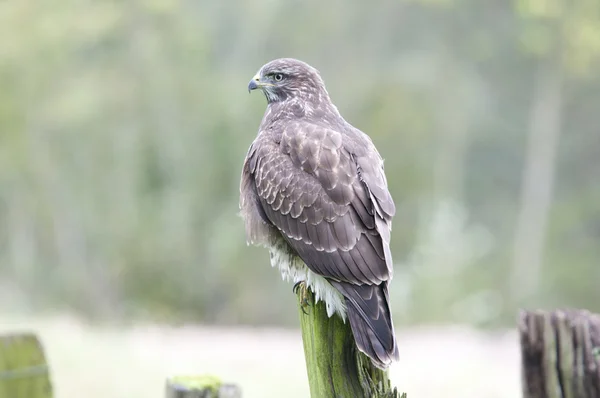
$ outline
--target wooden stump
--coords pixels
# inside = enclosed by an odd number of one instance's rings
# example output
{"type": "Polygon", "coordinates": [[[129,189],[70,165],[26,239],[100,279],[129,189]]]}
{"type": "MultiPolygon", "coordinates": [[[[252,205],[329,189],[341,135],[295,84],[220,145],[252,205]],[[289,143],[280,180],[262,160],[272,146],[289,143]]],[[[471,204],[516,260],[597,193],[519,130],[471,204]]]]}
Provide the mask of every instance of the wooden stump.
{"type": "Polygon", "coordinates": [[[558,310],[552,312],[532,311],[521,311],[519,318],[519,326],[522,360],[523,394],[524,398],[600,398],[600,316],[584,310],[558,310]]]}
{"type": "Polygon", "coordinates": [[[171,378],[167,381],[166,392],[166,398],[242,398],[241,390],[235,385],[222,383],[219,378],[212,376],[179,376],[171,378]]]}
{"type": "Polygon", "coordinates": [[[360,352],[356,347],[349,322],[344,323],[339,316],[327,317],[325,304],[321,301],[315,304],[313,293],[309,291],[309,307],[305,308],[306,314],[301,310],[301,293],[299,288],[298,299],[305,356],[311,395],[312,398],[406,398],[405,394],[399,394],[396,388],[392,388],[388,376],[388,372],[375,367],[367,356],[360,352]]]}
{"type": "Polygon", "coordinates": [[[52,388],[50,380],[49,371],[44,354],[42,346],[35,335],[30,333],[14,334],[0,336],[0,398],[52,398],[52,388]]]}

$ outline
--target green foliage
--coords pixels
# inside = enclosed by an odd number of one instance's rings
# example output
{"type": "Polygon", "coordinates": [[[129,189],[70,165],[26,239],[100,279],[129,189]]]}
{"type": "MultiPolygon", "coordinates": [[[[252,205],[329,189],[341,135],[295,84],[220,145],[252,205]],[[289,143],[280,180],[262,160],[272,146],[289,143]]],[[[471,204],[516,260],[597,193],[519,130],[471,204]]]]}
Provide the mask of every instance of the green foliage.
{"type": "Polygon", "coordinates": [[[588,0],[573,1],[565,0],[516,0],[516,9],[522,20],[522,43],[526,49],[538,56],[546,56],[558,53],[562,63],[574,76],[593,77],[600,54],[600,8],[595,0],[588,0]]]}
{"type": "Polygon", "coordinates": [[[512,3],[438,0],[389,2],[381,6],[312,1],[235,3],[156,0],[145,2],[80,2],[69,0],[57,4],[8,1],[0,6],[0,291],[37,309],[68,307],[88,316],[148,316],[170,320],[193,319],[206,322],[296,324],[288,286],[270,266],[266,250],[246,247],[242,222],[237,215],[240,165],[265,110],[264,98],[246,93],[247,81],[265,61],[282,56],[302,58],[320,69],[332,98],[348,121],[370,134],[385,160],[390,189],[398,206],[391,246],[397,266],[391,292],[397,322],[462,321],[486,325],[513,321],[513,309],[507,284],[535,78],[540,63],[560,61],[565,71],[563,134],[558,149],[556,178],[545,249],[545,267],[539,291],[532,293],[532,303],[597,307],[600,300],[596,284],[600,213],[597,200],[599,79],[600,7],[596,1],[516,0],[512,3]]]}

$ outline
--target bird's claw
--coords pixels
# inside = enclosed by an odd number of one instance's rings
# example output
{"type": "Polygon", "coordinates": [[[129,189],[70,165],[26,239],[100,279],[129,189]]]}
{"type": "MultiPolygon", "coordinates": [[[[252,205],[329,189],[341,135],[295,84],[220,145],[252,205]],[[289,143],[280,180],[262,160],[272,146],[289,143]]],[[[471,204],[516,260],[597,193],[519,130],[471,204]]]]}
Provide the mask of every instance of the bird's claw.
{"type": "Polygon", "coordinates": [[[293,287],[293,292],[296,294],[300,293],[300,307],[302,311],[305,315],[309,315],[305,308],[310,307],[309,294],[308,288],[304,280],[299,282],[295,283],[293,287]]]}
{"type": "Polygon", "coordinates": [[[301,307],[302,311],[305,315],[308,315],[308,313],[306,309],[307,308],[311,305],[310,304],[307,298],[303,298],[301,303],[301,307]]]}

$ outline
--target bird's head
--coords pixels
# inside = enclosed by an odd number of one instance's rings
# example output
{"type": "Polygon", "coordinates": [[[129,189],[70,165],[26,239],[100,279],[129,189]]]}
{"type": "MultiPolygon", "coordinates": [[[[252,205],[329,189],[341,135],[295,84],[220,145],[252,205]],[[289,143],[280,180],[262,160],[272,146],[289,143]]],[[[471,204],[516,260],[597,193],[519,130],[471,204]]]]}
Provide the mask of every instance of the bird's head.
{"type": "Polygon", "coordinates": [[[309,102],[319,103],[324,100],[329,98],[322,79],[318,71],[311,66],[301,61],[290,58],[281,58],[269,62],[260,68],[257,73],[248,84],[248,88],[249,92],[256,89],[261,89],[267,98],[268,103],[281,102],[295,98],[300,98],[309,102]]]}

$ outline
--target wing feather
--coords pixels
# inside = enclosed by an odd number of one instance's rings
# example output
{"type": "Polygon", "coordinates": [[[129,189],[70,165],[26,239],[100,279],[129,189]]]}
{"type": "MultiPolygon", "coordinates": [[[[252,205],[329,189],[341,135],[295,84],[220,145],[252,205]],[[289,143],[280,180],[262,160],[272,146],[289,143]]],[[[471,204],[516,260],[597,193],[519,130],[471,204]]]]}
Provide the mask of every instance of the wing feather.
{"type": "Polygon", "coordinates": [[[260,134],[253,144],[249,164],[253,174],[259,200],[269,221],[278,229],[290,245],[313,271],[331,279],[352,284],[378,284],[391,278],[391,256],[389,256],[390,220],[396,210],[388,191],[380,157],[375,150],[365,151],[365,143],[357,142],[339,132],[318,126],[296,122],[286,127],[279,142],[267,134],[260,134]]]}

